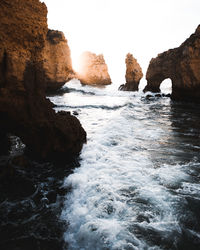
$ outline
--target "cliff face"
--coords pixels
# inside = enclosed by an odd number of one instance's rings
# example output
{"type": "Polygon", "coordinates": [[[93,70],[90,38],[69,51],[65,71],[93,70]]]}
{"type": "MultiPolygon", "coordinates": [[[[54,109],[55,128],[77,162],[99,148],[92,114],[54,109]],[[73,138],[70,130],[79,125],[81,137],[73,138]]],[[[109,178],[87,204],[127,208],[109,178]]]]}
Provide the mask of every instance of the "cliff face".
{"type": "Polygon", "coordinates": [[[146,74],[147,84],[144,91],[151,91],[156,92],[160,91],[160,85],[165,78],[170,78],[172,81],[172,99],[177,100],[182,100],[200,102],[200,27],[199,25],[194,34],[192,34],[179,48],[172,49],[160,54],[155,58],[151,60],[146,74]]]}
{"type": "Polygon", "coordinates": [[[32,155],[45,159],[46,158],[60,155],[71,156],[79,153],[86,138],[86,134],[77,119],[65,112],[55,113],[49,100],[45,99],[45,84],[48,80],[46,76],[44,65],[43,50],[45,45],[48,30],[47,25],[47,10],[45,4],[37,0],[0,0],[0,18],[1,22],[0,29],[0,117],[1,121],[0,126],[0,150],[5,151],[9,145],[7,137],[9,133],[19,136],[26,145],[26,151],[32,155]]]}
{"type": "Polygon", "coordinates": [[[126,56],[126,61],[125,59],[126,67],[126,74],[125,76],[126,80],[126,84],[121,85],[119,89],[121,90],[128,91],[138,91],[138,86],[140,81],[143,76],[142,70],[139,64],[135,58],[134,58],[132,54],[128,53],[126,56]]]}
{"type": "Polygon", "coordinates": [[[69,47],[66,39],[65,38],[63,33],[59,31],[49,30],[48,31],[47,36],[45,41],[45,45],[42,52],[43,60],[43,67],[45,71],[46,79],[46,85],[47,91],[50,91],[55,90],[61,87],[68,81],[75,77],[75,73],[73,72],[71,59],[71,55],[69,47]]]}
{"type": "Polygon", "coordinates": [[[78,78],[81,82],[82,84],[93,85],[106,85],[111,84],[111,79],[108,72],[108,68],[105,62],[103,55],[97,55],[93,53],[89,52],[85,52],[81,55],[80,64],[80,70],[77,74],[78,78]]]}

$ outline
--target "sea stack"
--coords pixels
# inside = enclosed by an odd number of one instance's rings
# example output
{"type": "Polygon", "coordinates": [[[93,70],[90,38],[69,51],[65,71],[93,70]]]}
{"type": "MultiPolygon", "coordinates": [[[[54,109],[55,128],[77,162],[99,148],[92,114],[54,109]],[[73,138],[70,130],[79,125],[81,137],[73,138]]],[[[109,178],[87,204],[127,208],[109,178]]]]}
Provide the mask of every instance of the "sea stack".
{"type": "Polygon", "coordinates": [[[119,90],[128,91],[138,91],[139,82],[143,76],[142,69],[137,61],[133,56],[132,54],[128,53],[126,56],[125,62],[126,64],[126,73],[125,77],[126,79],[126,83],[120,86],[119,89],[119,90]]]}
{"type": "Polygon", "coordinates": [[[60,88],[68,81],[75,77],[75,74],[72,68],[71,53],[66,39],[63,33],[63,32],[52,30],[48,30],[46,38],[44,47],[42,51],[43,63],[43,68],[45,72],[46,86],[46,90],[49,91],[54,91],[60,88]]]}
{"type": "MultiPolygon", "coordinates": [[[[9,145],[8,135],[12,134],[18,136],[26,146],[26,151],[29,155],[43,159],[47,159],[55,157],[61,157],[70,158],[79,153],[83,144],[86,140],[86,134],[78,119],[66,112],[60,112],[56,113],[52,108],[53,105],[45,96],[46,87],[44,83],[49,81],[49,79],[45,65],[49,65],[49,68],[53,68],[52,61],[47,56],[44,60],[44,52],[47,36],[48,38],[47,15],[47,10],[46,5],[38,0],[5,0],[0,2],[0,18],[1,22],[0,29],[0,121],[0,149],[7,149],[9,145]]],[[[5,150],[1,150],[0,154],[5,153],[5,150]]]]}
{"type": "Polygon", "coordinates": [[[100,86],[107,85],[111,84],[111,80],[110,76],[108,72],[108,68],[104,59],[104,57],[102,54],[98,55],[97,55],[94,53],[89,52],[85,52],[81,55],[80,60],[80,69],[78,73],[77,72],[78,78],[82,84],[89,85],[93,85],[100,86]]]}
{"type": "Polygon", "coordinates": [[[172,99],[175,100],[186,101],[190,101],[200,103],[200,24],[194,33],[183,43],[177,48],[169,50],[160,54],[155,58],[151,59],[147,72],[146,77],[147,81],[147,85],[144,90],[145,91],[160,92],[160,85],[164,79],[170,78],[172,82],[172,99]]]}

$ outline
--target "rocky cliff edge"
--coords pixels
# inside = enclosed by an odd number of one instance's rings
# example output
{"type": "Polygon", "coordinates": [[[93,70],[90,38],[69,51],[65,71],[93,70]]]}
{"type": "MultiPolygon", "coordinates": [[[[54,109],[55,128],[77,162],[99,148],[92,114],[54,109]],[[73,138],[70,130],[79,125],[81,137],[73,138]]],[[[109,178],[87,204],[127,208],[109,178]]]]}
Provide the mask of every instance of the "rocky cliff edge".
{"type": "MultiPolygon", "coordinates": [[[[45,159],[57,156],[71,157],[79,153],[83,144],[86,140],[86,134],[80,123],[77,119],[66,112],[60,112],[56,113],[52,108],[52,104],[45,96],[45,86],[44,82],[47,82],[47,77],[45,71],[45,66],[43,54],[47,35],[48,37],[47,16],[47,9],[45,5],[38,0],[0,0],[0,18],[1,22],[0,29],[0,116],[1,120],[0,127],[0,152],[3,153],[8,150],[9,145],[8,134],[18,135],[26,146],[26,152],[35,157],[45,159]]],[[[51,67],[51,62],[48,62],[51,67]]]]}

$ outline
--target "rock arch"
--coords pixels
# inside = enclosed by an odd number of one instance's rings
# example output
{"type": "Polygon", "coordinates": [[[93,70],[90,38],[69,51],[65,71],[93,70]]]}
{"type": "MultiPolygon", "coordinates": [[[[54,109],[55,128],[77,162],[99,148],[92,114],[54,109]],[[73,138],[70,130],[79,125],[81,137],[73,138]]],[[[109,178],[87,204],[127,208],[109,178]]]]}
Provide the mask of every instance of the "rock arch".
{"type": "Polygon", "coordinates": [[[172,99],[176,100],[180,100],[200,102],[200,24],[194,33],[178,48],[172,49],[160,54],[155,58],[151,59],[146,75],[147,82],[147,86],[145,87],[144,92],[149,91],[156,92],[160,92],[160,85],[165,79],[170,78],[172,82],[172,99]]]}

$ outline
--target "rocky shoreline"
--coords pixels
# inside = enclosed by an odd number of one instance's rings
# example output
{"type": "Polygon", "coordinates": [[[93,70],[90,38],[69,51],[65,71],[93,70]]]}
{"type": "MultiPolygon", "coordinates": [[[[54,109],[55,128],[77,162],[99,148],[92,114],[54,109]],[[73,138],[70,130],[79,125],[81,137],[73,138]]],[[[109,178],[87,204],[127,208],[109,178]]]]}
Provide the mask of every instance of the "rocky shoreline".
{"type": "Polygon", "coordinates": [[[61,213],[66,194],[69,190],[63,187],[63,176],[68,176],[73,168],[78,167],[78,161],[73,161],[67,164],[57,163],[39,163],[31,160],[23,155],[15,156],[11,154],[10,156],[5,156],[0,158],[0,166],[1,170],[0,181],[0,190],[1,194],[0,201],[0,250],[24,250],[28,249],[33,250],[40,249],[44,250],[53,249],[67,249],[66,243],[64,242],[63,235],[66,230],[67,225],[64,221],[60,220],[59,215],[61,213]],[[2,173],[2,167],[6,165],[6,166],[4,173],[2,173]]]}
{"type": "MultiPolygon", "coordinates": [[[[86,133],[78,119],[69,112],[55,112],[54,105],[46,96],[47,91],[54,91],[63,86],[66,82],[75,77],[80,79],[82,84],[95,85],[107,85],[112,83],[103,55],[97,55],[87,52],[82,76],[73,71],[69,45],[63,33],[59,31],[49,30],[47,26],[47,7],[38,0],[8,0],[1,0],[0,5],[0,100],[0,190],[1,194],[0,201],[0,249],[8,249],[12,250],[23,249],[62,249],[64,245],[63,234],[67,225],[58,218],[63,205],[63,199],[68,191],[62,187],[63,178],[71,173],[72,169],[79,166],[78,157],[83,145],[86,141],[86,133]]],[[[163,80],[169,77],[172,81],[172,96],[161,94],[145,96],[147,100],[163,97],[170,97],[175,100],[200,102],[200,25],[194,34],[189,38],[178,48],[159,54],[157,58],[151,60],[146,76],[148,83],[144,91],[160,92],[160,85],[163,80]]],[[[137,91],[139,83],[143,75],[141,67],[132,55],[128,54],[126,60],[126,84],[121,86],[121,90],[132,91],[137,91]]]]}
{"type": "Polygon", "coordinates": [[[83,144],[86,142],[86,133],[77,118],[66,112],[54,112],[52,103],[46,98],[46,88],[53,84],[56,86],[65,83],[67,72],[69,73],[69,78],[71,78],[71,57],[65,58],[58,63],[57,57],[60,58],[61,50],[59,46],[65,46],[69,56],[70,54],[66,46],[66,41],[62,33],[55,31],[49,31],[47,27],[47,9],[45,5],[38,0],[23,0],[19,2],[16,0],[11,1],[5,0],[0,3],[1,12],[0,15],[1,22],[0,35],[0,109],[1,122],[0,127],[1,134],[0,149],[8,149],[9,143],[9,134],[19,136],[26,146],[25,152],[36,158],[46,159],[58,157],[70,158],[79,154],[83,144]],[[49,55],[50,51],[57,52],[58,56],[53,58],[49,55]]]}

